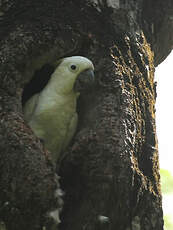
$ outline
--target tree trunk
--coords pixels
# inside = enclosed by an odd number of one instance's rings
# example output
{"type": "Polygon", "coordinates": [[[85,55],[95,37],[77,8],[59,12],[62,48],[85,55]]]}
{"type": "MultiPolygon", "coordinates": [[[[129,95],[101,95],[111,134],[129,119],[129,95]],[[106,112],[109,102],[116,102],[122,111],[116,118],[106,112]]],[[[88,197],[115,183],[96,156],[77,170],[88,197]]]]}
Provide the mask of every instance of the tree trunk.
{"type": "MultiPolygon", "coordinates": [[[[90,230],[94,229],[143,230],[163,230],[163,220],[161,200],[158,154],[155,123],[155,103],[156,93],[154,79],[154,67],[164,60],[172,49],[173,39],[172,0],[157,0],[134,1],[126,0],[104,0],[100,1],[94,0],[48,0],[29,1],[23,0],[7,0],[0,2],[0,76],[1,80],[0,89],[0,215],[1,219],[9,230],[29,230],[42,229],[45,225],[47,230],[51,229],[52,223],[48,216],[49,212],[56,209],[61,210],[62,204],[61,196],[54,195],[59,188],[59,184],[55,171],[61,176],[60,185],[65,193],[63,210],[61,214],[61,223],[58,228],[62,230],[90,230]],[[62,57],[76,55],[86,56],[92,60],[95,66],[96,85],[93,91],[80,95],[77,108],[79,116],[78,129],[61,163],[57,165],[57,171],[51,160],[51,155],[42,145],[24,121],[22,111],[23,91],[24,87],[33,77],[36,71],[41,69],[43,75],[47,75],[46,65],[62,57]]],[[[40,82],[32,87],[38,89],[40,82]]]]}

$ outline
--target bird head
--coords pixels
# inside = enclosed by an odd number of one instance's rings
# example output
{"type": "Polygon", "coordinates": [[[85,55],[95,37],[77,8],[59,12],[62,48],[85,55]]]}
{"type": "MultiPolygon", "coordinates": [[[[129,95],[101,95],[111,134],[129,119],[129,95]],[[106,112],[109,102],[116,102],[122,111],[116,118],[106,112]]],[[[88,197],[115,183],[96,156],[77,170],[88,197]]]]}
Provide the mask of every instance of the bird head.
{"type": "Polygon", "coordinates": [[[56,78],[57,86],[58,84],[57,90],[60,90],[62,94],[63,93],[68,93],[72,91],[77,92],[75,93],[80,93],[80,92],[90,88],[93,85],[94,81],[94,67],[92,62],[88,59],[84,57],[80,56],[73,56],[71,57],[67,57],[55,62],[54,66],[56,68],[51,78],[56,78]]]}

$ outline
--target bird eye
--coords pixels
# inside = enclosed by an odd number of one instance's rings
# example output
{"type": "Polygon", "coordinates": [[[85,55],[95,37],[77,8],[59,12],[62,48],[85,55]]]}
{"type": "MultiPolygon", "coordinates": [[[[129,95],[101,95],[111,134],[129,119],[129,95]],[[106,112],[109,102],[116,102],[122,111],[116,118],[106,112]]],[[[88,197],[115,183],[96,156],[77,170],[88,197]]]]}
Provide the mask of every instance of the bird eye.
{"type": "Polygon", "coordinates": [[[76,68],[76,65],[71,65],[71,69],[74,70],[76,70],[77,66],[76,68]]]}

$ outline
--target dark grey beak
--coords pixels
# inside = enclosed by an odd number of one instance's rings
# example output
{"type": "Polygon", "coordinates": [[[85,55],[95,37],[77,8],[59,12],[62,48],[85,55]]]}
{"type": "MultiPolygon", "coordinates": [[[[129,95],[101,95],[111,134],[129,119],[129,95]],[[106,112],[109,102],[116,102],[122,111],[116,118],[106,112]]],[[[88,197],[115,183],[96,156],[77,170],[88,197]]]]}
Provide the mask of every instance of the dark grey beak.
{"type": "Polygon", "coordinates": [[[77,92],[79,92],[91,89],[93,87],[95,80],[94,71],[91,69],[87,69],[89,70],[86,70],[80,73],[78,76],[74,85],[74,90],[77,92]]]}

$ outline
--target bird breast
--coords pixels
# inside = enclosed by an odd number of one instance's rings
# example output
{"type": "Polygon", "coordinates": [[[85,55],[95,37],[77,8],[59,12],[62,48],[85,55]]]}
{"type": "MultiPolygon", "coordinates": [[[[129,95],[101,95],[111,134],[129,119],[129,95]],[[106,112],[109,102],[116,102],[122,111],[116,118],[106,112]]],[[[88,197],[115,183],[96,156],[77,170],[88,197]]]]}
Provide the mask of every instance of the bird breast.
{"type": "Polygon", "coordinates": [[[76,130],[77,123],[76,102],[77,99],[76,94],[72,93],[63,97],[58,95],[57,95],[52,98],[50,97],[46,99],[40,96],[39,102],[31,121],[29,123],[35,134],[37,136],[43,140],[46,148],[52,153],[54,160],[57,160],[60,153],[68,145],[76,130]]]}

